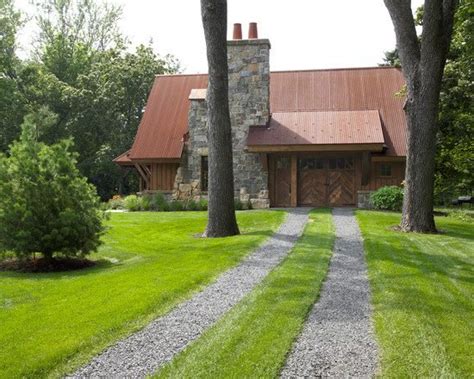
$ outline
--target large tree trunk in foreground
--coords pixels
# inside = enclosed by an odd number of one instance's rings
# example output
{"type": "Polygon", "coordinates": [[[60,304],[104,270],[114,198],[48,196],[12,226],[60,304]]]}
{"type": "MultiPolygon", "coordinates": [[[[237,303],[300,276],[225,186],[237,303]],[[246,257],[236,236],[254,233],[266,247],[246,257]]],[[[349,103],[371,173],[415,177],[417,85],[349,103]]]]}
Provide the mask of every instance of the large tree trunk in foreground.
{"type": "Polygon", "coordinates": [[[227,29],[227,0],[201,0],[201,11],[207,49],[207,54],[209,70],[209,79],[207,95],[208,115],[208,139],[209,151],[208,162],[209,172],[208,191],[209,195],[208,216],[208,224],[204,235],[208,237],[221,237],[239,234],[234,207],[234,182],[233,171],[231,126],[228,99],[228,73],[226,33],[227,29]]]}
{"type": "Polygon", "coordinates": [[[457,0],[425,0],[423,22],[423,31],[420,43],[417,37],[410,0],[384,0],[393,22],[395,30],[402,68],[407,84],[407,100],[405,109],[407,122],[407,161],[405,179],[405,192],[401,225],[402,230],[418,232],[436,232],[433,214],[434,196],[434,174],[436,146],[436,134],[438,130],[438,107],[443,71],[450,43],[455,9],[457,4],[457,0]]]}

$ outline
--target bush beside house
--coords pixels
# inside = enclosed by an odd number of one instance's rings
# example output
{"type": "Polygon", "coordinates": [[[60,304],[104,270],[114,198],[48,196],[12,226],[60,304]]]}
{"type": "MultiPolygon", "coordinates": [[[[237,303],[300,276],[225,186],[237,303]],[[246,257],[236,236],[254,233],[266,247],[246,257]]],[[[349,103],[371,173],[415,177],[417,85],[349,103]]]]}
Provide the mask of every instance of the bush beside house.
{"type": "Polygon", "coordinates": [[[371,203],[375,209],[384,210],[399,211],[402,209],[403,201],[403,189],[399,187],[395,186],[388,186],[380,188],[371,195],[371,203]]]}
{"type": "MultiPolygon", "coordinates": [[[[109,200],[106,207],[111,210],[121,209],[133,212],[136,211],[157,211],[161,212],[184,211],[206,211],[208,206],[208,201],[205,199],[195,200],[191,199],[187,200],[169,200],[160,192],[152,194],[134,195],[130,195],[123,198],[118,195],[109,200]]],[[[251,203],[246,204],[239,199],[235,199],[234,206],[236,210],[251,209],[251,203]]]]}

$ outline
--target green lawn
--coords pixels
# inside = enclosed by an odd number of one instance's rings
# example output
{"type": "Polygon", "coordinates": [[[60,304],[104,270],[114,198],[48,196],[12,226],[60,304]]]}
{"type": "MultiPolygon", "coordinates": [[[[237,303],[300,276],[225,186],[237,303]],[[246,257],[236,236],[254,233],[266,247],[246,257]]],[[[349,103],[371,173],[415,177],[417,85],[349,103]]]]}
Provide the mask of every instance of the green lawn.
{"type": "Polygon", "coordinates": [[[202,336],[181,353],[158,373],[158,377],[181,378],[257,378],[277,376],[294,341],[302,327],[308,313],[318,297],[320,288],[327,271],[334,240],[334,232],[330,210],[318,210],[311,213],[311,219],[307,226],[304,234],[288,257],[264,279],[262,283],[202,336]]]}
{"type": "Polygon", "coordinates": [[[405,233],[390,231],[390,227],[399,223],[400,215],[389,213],[358,211],[357,215],[364,237],[373,301],[375,326],[378,342],[381,349],[381,376],[386,377],[474,377],[474,362],[473,358],[474,346],[474,224],[451,218],[436,218],[437,226],[445,233],[436,235],[405,233]]]}
{"type": "Polygon", "coordinates": [[[108,224],[110,229],[104,238],[105,244],[93,258],[103,261],[97,266],[83,271],[48,274],[25,274],[0,271],[0,378],[59,376],[87,360],[113,341],[143,326],[153,318],[162,314],[216,277],[220,273],[237,263],[276,229],[283,219],[284,213],[276,211],[238,212],[238,219],[242,235],[223,239],[201,239],[193,237],[204,230],[207,215],[203,212],[151,213],[133,213],[113,214],[108,224]]]}

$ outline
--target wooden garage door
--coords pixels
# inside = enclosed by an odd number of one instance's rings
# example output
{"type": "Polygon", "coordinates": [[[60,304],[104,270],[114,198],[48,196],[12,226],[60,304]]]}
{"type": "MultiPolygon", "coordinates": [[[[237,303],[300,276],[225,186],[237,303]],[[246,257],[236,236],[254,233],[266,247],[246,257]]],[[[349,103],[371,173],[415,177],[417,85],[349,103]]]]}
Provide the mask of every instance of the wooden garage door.
{"type": "Polygon", "coordinates": [[[352,157],[319,158],[313,157],[303,157],[298,160],[298,205],[303,206],[334,206],[355,205],[355,180],[354,161],[352,157]]]}
{"type": "Polygon", "coordinates": [[[355,205],[355,179],[354,162],[353,158],[330,158],[328,161],[328,178],[327,185],[328,204],[334,206],[355,205]]]}
{"type": "Polygon", "coordinates": [[[303,206],[322,206],[326,205],[326,191],[327,171],[324,165],[325,163],[323,159],[313,158],[302,158],[298,160],[298,205],[303,206]]]}

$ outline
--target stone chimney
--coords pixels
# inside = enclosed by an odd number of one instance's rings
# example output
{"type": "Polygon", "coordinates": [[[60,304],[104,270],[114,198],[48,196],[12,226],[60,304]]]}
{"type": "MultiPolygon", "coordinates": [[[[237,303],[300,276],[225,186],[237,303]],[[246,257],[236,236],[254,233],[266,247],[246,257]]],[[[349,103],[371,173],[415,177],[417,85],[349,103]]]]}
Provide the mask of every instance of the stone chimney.
{"type": "Polygon", "coordinates": [[[228,41],[229,95],[229,101],[231,109],[231,114],[239,115],[239,119],[248,126],[253,125],[265,125],[269,118],[270,69],[269,62],[270,41],[267,39],[262,39],[258,38],[257,23],[250,23],[249,28],[248,39],[240,39],[242,35],[240,24],[234,24],[233,40],[228,41]]]}
{"type": "Polygon", "coordinates": [[[252,195],[267,190],[267,173],[262,166],[262,160],[259,154],[246,153],[246,145],[249,127],[256,125],[265,126],[269,120],[270,114],[269,104],[270,96],[270,71],[269,62],[270,40],[258,38],[257,23],[250,23],[248,31],[248,39],[242,39],[242,28],[240,24],[234,24],[233,39],[227,42],[228,51],[229,85],[229,103],[232,129],[234,165],[235,190],[239,192],[242,188],[252,195]]]}

